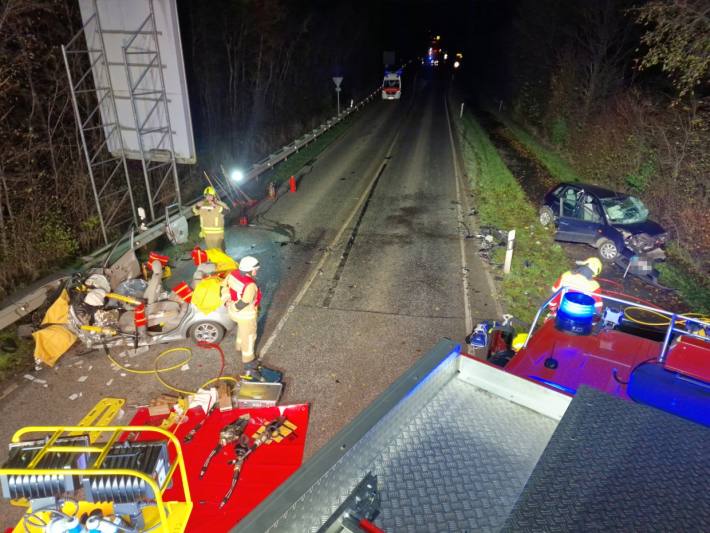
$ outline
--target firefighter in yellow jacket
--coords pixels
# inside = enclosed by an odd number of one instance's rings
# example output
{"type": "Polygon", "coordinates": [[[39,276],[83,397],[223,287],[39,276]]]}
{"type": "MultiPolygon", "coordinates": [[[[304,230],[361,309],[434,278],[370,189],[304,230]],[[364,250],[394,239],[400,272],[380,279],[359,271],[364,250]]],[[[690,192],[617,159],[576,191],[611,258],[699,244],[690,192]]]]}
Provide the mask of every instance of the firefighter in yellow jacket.
{"type": "Polygon", "coordinates": [[[260,267],[258,259],[251,256],[246,256],[240,260],[238,270],[234,270],[225,278],[223,296],[230,318],[237,323],[236,351],[240,350],[246,378],[257,381],[263,381],[259,368],[258,360],[255,354],[255,345],[257,337],[257,326],[258,310],[262,295],[256,283],[255,278],[260,267]]]}
{"type": "MultiPolygon", "coordinates": [[[[591,257],[583,261],[577,261],[578,267],[573,270],[564,272],[558,279],[552,288],[553,293],[565,287],[571,290],[579,290],[591,294],[595,302],[595,307],[597,311],[601,311],[602,305],[602,299],[597,295],[602,293],[599,283],[595,279],[601,274],[603,266],[601,261],[595,257],[591,257]]],[[[555,315],[560,303],[560,297],[559,295],[549,303],[550,314],[555,315]]]]}
{"type": "Polygon", "coordinates": [[[215,248],[223,249],[224,235],[224,211],[230,209],[227,205],[219,200],[216,195],[215,187],[209,186],[204,189],[204,199],[197,203],[193,208],[193,213],[200,217],[200,225],[201,229],[200,236],[205,238],[206,249],[215,248]]]}

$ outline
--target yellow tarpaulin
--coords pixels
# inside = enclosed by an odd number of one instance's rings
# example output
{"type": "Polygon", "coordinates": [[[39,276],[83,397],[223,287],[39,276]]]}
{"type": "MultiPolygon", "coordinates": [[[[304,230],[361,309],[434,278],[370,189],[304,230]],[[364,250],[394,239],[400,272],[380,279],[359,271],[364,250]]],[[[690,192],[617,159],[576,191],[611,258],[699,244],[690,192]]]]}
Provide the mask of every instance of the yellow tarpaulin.
{"type": "Polygon", "coordinates": [[[78,338],[68,329],[61,324],[68,324],[69,298],[68,292],[64,289],[59,297],[49,308],[42,322],[43,328],[33,333],[36,345],[34,355],[35,359],[42,362],[51,367],[55,364],[56,360],[68,350],[78,338]]]}
{"type": "Polygon", "coordinates": [[[216,265],[216,272],[230,272],[238,268],[237,262],[219,248],[210,248],[205,251],[208,257],[208,260],[216,265]]]}
{"type": "Polygon", "coordinates": [[[196,306],[199,310],[205,314],[210,314],[222,305],[221,296],[220,298],[222,280],[218,277],[210,277],[200,281],[195,288],[192,296],[191,303],[196,306]]]}

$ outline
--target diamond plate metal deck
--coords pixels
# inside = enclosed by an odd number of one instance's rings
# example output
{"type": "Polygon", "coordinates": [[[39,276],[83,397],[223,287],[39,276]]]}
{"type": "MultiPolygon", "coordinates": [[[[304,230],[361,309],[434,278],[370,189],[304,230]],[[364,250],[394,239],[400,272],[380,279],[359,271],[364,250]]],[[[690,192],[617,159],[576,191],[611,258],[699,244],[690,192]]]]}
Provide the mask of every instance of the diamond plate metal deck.
{"type": "Polygon", "coordinates": [[[577,393],[530,478],[521,496],[504,527],[505,532],[545,533],[592,531],[654,532],[659,531],[710,532],[710,429],[650,407],[618,399],[583,386],[577,393]]]}
{"type": "Polygon", "coordinates": [[[385,531],[441,532],[498,531],[508,515],[554,430],[557,422],[454,378],[407,424],[374,462],[371,470],[378,475],[382,498],[382,510],[377,522],[385,531]]]}

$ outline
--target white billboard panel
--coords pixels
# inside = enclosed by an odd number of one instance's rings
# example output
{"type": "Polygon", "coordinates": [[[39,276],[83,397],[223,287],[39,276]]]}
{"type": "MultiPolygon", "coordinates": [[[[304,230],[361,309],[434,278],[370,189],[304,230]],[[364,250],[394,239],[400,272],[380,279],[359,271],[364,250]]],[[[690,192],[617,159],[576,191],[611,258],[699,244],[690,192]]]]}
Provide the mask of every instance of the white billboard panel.
{"type": "MultiPolygon", "coordinates": [[[[142,159],[136,123],[137,118],[146,159],[157,161],[170,160],[166,152],[170,147],[167,131],[168,118],[171,125],[175,157],[178,163],[196,163],[196,157],[176,5],[176,0],[79,0],[79,4],[95,83],[99,100],[105,95],[104,87],[112,87],[126,156],[132,159],[142,159]],[[165,106],[157,101],[163,88],[158,68],[157,53],[158,46],[162,65],[162,71],[169,112],[166,117],[165,106]],[[125,48],[134,94],[135,112],[130,98],[128,75],[124,55],[125,48]],[[152,3],[157,33],[157,45],[150,16],[152,3]],[[104,48],[108,63],[108,70],[99,64],[104,48]]],[[[120,155],[121,148],[117,139],[109,136],[112,126],[109,99],[105,98],[101,105],[101,113],[110,152],[116,156],[120,155]]]]}

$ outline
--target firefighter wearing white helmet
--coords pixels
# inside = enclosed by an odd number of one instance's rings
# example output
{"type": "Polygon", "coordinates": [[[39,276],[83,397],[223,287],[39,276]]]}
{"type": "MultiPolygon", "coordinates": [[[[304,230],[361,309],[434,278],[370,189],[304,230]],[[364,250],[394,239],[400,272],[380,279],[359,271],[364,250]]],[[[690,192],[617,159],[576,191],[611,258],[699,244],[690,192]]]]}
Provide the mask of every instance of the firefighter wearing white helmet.
{"type": "Polygon", "coordinates": [[[207,249],[214,248],[222,248],[224,239],[224,217],[223,212],[230,209],[226,204],[217,198],[215,187],[209,186],[203,190],[204,199],[199,201],[192,209],[194,214],[199,216],[201,229],[200,236],[205,239],[205,244],[207,249]]]}
{"type": "Polygon", "coordinates": [[[237,323],[236,351],[240,351],[246,376],[254,380],[261,380],[257,358],[255,352],[255,345],[257,337],[257,321],[259,305],[262,298],[262,294],[256,283],[255,278],[260,267],[259,260],[252,256],[245,256],[239,263],[238,269],[233,271],[225,278],[222,295],[226,305],[230,318],[237,323]]]}
{"type": "MultiPolygon", "coordinates": [[[[601,274],[603,266],[601,260],[596,257],[590,257],[583,261],[576,261],[578,267],[572,270],[563,273],[552,287],[553,293],[564,287],[574,290],[575,289],[592,294],[601,294],[601,289],[599,284],[595,279],[601,274]]],[[[550,302],[549,309],[552,315],[556,314],[560,301],[559,296],[550,302]]],[[[601,298],[593,296],[597,311],[601,311],[602,303],[601,298]]]]}

